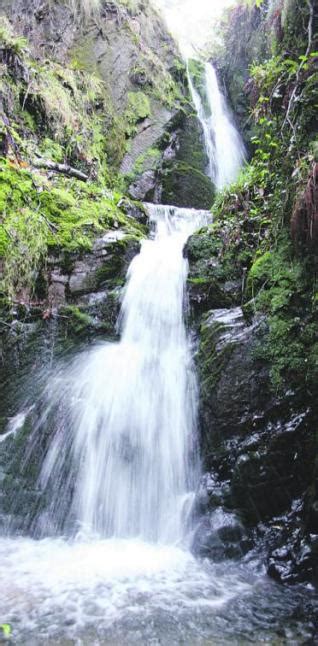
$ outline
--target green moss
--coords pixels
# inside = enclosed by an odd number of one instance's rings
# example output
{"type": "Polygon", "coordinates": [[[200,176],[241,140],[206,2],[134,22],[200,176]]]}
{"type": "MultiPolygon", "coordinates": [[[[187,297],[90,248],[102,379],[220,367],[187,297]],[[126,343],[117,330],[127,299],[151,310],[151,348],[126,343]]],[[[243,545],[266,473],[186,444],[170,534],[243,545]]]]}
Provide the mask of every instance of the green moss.
{"type": "Polygon", "coordinates": [[[94,43],[93,38],[89,35],[81,35],[80,42],[75,44],[71,51],[71,65],[74,70],[84,71],[90,73],[97,74],[97,70],[96,59],[94,55],[94,43]]]}
{"type": "Polygon", "coordinates": [[[188,64],[188,68],[190,77],[195,88],[199,94],[202,100],[205,110],[206,114],[210,114],[210,104],[207,95],[206,83],[205,72],[205,68],[204,63],[198,60],[194,59],[189,59],[188,64]]]}
{"type": "Polygon", "coordinates": [[[50,181],[38,173],[34,173],[11,165],[3,160],[0,164],[0,205],[3,215],[0,227],[0,252],[4,259],[5,269],[1,287],[2,292],[12,297],[25,287],[30,288],[36,284],[37,272],[48,251],[55,253],[63,252],[64,256],[75,252],[91,250],[95,238],[108,230],[122,228],[127,235],[126,242],[131,239],[140,240],[145,234],[145,227],[121,211],[117,206],[120,195],[107,192],[99,186],[92,183],[87,185],[59,176],[50,181]]]}
{"type": "Polygon", "coordinates": [[[312,300],[310,294],[310,281],[305,267],[301,260],[294,257],[293,250],[287,239],[283,238],[275,250],[266,253],[256,258],[250,270],[247,283],[247,292],[252,295],[254,311],[266,312],[269,332],[266,340],[258,350],[255,355],[269,361],[272,383],[275,389],[279,389],[287,383],[291,386],[312,388],[317,378],[317,365],[313,359],[311,348],[316,345],[318,337],[318,329],[313,320],[312,300]]]}
{"type": "Polygon", "coordinates": [[[21,112],[21,116],[26,127],[33,133],[36,131],[36,121],[34,117],[27,111],[26,110],[22,110],[21,112]]]}
{"type": "Polygon", "coordinates": [[[63,147],[58,143],[49,138],[45,138],[41,143],[40,147],[41,153],[42,151],[43,158],[47,159],[52,160],[59,163],[64,161],[64,154],[63,147]]]}
{"type": "Polygon", "coordinates": [[[219,338],[226,326],[217,322],[209,322],[209,314],[203,317],[203,321],[200,328],[200,342],[198,360],[200,371],[201,397],[209,400],[214,389],[217,384],[227,362],[236,346],[234,342],[229,342],[224,345],[221,350],[217,348],[219,338]]]}
{"type": "Polygon", "coordinates": [[[122,118],[123,120],[126,137],[132,137],[137,131],[137,124],[147,118],[151,113],[151,107],[149,98],[143,91],[138,91],[136,92],[129,92],[128,95],[127,105],[122,118]]]}
{"type": "MultiPolygon", "coordinates": [[[[99,178],[110,183],[116,181],[116,171],[115,166],[119,164],[125,151],[125,136],[123,125],[115,112],[111,98],[106,86],[95,71],[63,66],[51,60],[47,60],[41,64],[33,60],[27,50],[22,51],[17,65],[22,66],[29,79],[28,85],[19,75],[14,75],[14,82],[10,75],[10,65],[4,66],[1,82],[1,89],[11,112],[16,122],[10,119],[10,132],[20,150],[27,158],[35,152],[55,161],[67,161],[72,165],[86,171],[95,179],[99,178]],[[26,135],[26,131],[31,134],[32,140],[26,135]]],[[[141,113],[144,107],[139,103],[136,107],[141,113]]]]}
{"type": "Polygon", "coordinates": [[[158,165],[158,163],[161,158],[161,154],[162,154],[160,150],[154,147],[147,150],[138,157],[134,165],[133,172],[134,176],[138,175],[149,169],[155,169],[158,165]]]}
{"type": "Polygon", "coordinates": [[[136,92],[128,92],[128,105],[127,110],[132,112],[136,121],[143,120],[148,117],[151,113],[150,102],[148,96],[144,93],[140,91],[136,92]]]}
{"type": "Polygon", "coordinates": [[[195,208],[202,208],[209,209],[213,203],[214,195],[214,187],[210,180],[206,175],[207,158],[201,138],[201,131],[197,119],[189,113],[182,115],[180,125],[182,129],[179,135],[175,159],[163,161],[162,170],[162,202],[168,204],[175,204],[179,206],[191,206],[195,208]]]}
{"type": "Polygon", "coordinates": [[[91,316],[81,308],[77,307],[73,305],[69,305],[59,309],[59,316],[64,320],[64,324],[67,329],[67,333],[70,334],[81,335],[89,333],[94,327],[94,322],[91,316]]]}
{"type": "Polygon", "coordinates": [[[0,16],[0,40],[5,48],[9,49],[13,54],[18,55],[23,55],[27,47],[28,43],[27,39],[21,36],[15,36],[12,26],[5,16],[0,16]]]}

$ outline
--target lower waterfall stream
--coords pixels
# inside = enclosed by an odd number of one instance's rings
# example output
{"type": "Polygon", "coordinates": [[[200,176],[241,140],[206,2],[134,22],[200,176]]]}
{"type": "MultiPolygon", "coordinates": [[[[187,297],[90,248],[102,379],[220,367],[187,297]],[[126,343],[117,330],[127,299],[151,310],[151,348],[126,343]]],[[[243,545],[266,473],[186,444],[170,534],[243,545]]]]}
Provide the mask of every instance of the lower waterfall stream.
{"type": "MultiPolygon", "coordinates": [[[[121,335],[120,342],[97,344],[54,370],[42,394],[41,416],[33,431],[32,442],[36,443],[49,418],[54,418],[52,438],[43,462],[38,485],[46,501],[32,519],[29,536],[6,535],[0,539],[1,585],[0,621],[12,624],[15,643],[33,645],[105,644],[188,645],[270,643],[280,644],[303,643],[309,634],[296,612],[302,598],[302,588],[285,589],[268,580],[257,557],[215,564],[207,559],[196,559],[190,551],[191,527],[189,512],[200,471],[196,433],[197,394],[192,364],[191,349],[184,322],[185,285],[188,263],[183,257],[183,247],[189,234],[206,222],[208,213],[187,209],[147,205],[154,232],[150,239],[142,242],[141,251],[130,264],[118,325],[121,335]]],[[[20,412],[10,432],[19,433],[24,417],[20,412]]],[[[32,459],[32,446],[27,449],[27,459],[32,459]]]]}

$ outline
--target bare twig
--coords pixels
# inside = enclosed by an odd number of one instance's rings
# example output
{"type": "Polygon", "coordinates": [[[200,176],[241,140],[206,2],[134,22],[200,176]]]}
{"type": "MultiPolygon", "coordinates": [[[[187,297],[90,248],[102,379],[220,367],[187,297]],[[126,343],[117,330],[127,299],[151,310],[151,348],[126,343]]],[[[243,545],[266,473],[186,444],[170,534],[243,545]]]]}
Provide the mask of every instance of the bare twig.
{"type": "Polygon", "coordinates": [[[58,227],[53,224],[43,213],[40,213],[40,217],[45,221],[48,226],[53,232],[58,230],[58,227]]]}
{"type": "Polygon", "coordinates": [[[28,84],[23,100],[22,106],[22,110],[24,111],[26,103],[29,93],[30,92],[33,80],[31,78],[31,80],[28,84]]]}
{"type": "Polygon", "coordinates": [[[57,172],[80,180],[85,182],[90,178],[86,174],[72,167],[67,164],[61,164],[50,160],[42,159],[37,159],[32,162],[32,166],[36,168],[43,168],[57,172]]]}

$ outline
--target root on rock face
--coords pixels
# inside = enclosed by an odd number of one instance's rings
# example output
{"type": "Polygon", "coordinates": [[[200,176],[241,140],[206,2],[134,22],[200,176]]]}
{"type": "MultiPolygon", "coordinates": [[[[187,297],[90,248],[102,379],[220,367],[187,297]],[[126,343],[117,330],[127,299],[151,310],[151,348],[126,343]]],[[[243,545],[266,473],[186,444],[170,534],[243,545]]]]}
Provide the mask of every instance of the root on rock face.
{"type": "Polygon", "coordinates": [[[294,241],[298,246],[305,246],[312,252],[318,252],[318,163],[314,163],[312,170],[310,174],[305,191],[297,199],[294,206],[291,221],[291,234],[294,241]]]}

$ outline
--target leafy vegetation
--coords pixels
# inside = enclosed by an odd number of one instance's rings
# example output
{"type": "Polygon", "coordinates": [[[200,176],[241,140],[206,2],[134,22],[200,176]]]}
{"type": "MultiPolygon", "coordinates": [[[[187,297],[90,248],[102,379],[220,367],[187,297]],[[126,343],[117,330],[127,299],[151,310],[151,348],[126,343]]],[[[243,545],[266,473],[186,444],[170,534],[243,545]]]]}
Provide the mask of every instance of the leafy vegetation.
{"type": "MultiPolygon", "coordinates": [[[[218,196],[213,206],[214,224],[204,235],[207,240],[213,238],[219,242],[210,243],[211,262],[201,266],[202,276],[211,281],[219,276],[223,280],[242,280],[242,300],[246,316],[257,314],[266,315],[268,330],[266,339],[259,349],[259,355],[269,363],[273,387],[279,390],[287,386],[312,393],[317,392],[318,354],[317,299],[316,211],[317,207],[312,187],[315,181],[316,148],[317,142],[315,123],[318,103],[317,48],[313,37],[311,2],[303,6],[286,2],[275,12],[275,21],[280,20],[281,31],[273,46],[273,30],[268,29],[267,59],[250,61],[248,82],[249,118],[253,130],[251,159],[236,183],[218,196]],[[291,30],[296,39],[291,43],[291,30]]],[[[233,26],[239,14],[244,30],[244,15],[250,31],[251,11],[256,12],[255,3],[249,3],[249,8],[235,7],[233,21],[227,27],[233,37],[233,26]]],[[[233,57],[230,40],[225,46],[223,56],[233,57]]],[[[254,12],[254,20],[260,20],[254,12]]]]}
{"type": "Polygon", "coordinates": [[[91,183],[86,185],[64,177],[58,177],[48,180],[45,174],[22,168],[10,162],[0,160],[0,209],[2,213],[2,219],[0,223],[0,255],[4,262],[1,290],[3,297],[13,298],[23,294],[23,290],[30,290],[35,285],[38,267],[45,261],[48,252],[55,254],[63,252],[65,254],[91,250],[95,237],[108,229],[122,228],[126,234],[138,238],[144,236],[144,227],[120,211],[117,205],[121,197],[119,193],[107,191],[97,184],[91,183]]]}
{"type": "MultiPolygon", "coordinates": [[[[26,39],[16,36],[7,18],[0,18],[1,61],[0,87],[3,99],[0,127],[0,231],[1,295],[5,302],[28,299],[38,279],[39,267],[44,267],[49,254],[73,254],[91,250],[94,238],[109,229],[122,228],[125,234],[138,238],[144,235],[144,227],[128,216],[117,205],[121,199],[122,182],[119,167],[140,122],[152,114],[152,98],[142,90],[129,92],[122,114],[116,112],[106,85],[94,70],[78,64],[75,54],[70,65],[62,65],[52,60],[35,60],[30,53],[26,39]],[[34,168],[38,158],[71,167],[89,176],[87,184],[56,173],[52,175],[34,168]]],[[[161,91],[166,94],[167,71],[162,63],[163,74],[161,91]]],[[[82,2],[85,15],[99,3],[82,2]]],[[[158,89],[152,83],[148,88],[152,97],[158,89]]],[[[151,150],[143,158],[153,156],[151,150]]],[[[168,92],[165,101],[170,101],[168,92]]]]}

